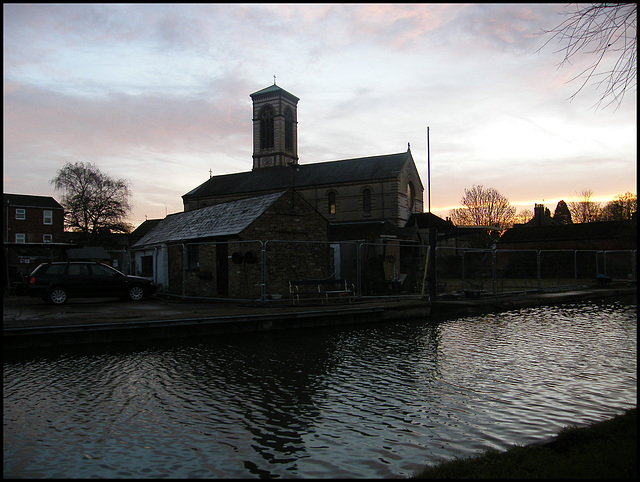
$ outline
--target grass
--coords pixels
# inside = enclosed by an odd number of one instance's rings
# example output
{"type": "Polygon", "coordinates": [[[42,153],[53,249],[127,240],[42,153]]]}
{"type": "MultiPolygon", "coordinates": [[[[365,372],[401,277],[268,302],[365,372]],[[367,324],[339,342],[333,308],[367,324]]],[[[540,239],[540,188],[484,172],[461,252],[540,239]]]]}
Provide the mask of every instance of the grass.
{"type": "Polygon", "coordinates": [[[636,407],[612,419],[597,423],[587,427],[568,427],[562,430],[552,442],[540,445],[521,446],[515,445],[505,452],[501,452],[491,449],[481,455],[462,459],[456,459],[427,467],[412,478],[432,479],[438,478],[626,478],[636,479],[637,473],[637,430],[636,407]]]}

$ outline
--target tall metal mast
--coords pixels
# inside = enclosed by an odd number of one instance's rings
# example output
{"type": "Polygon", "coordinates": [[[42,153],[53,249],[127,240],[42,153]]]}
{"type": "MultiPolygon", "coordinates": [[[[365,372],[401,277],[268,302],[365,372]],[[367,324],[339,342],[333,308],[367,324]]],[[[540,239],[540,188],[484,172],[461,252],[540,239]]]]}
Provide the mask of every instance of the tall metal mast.
{"type": "Polygon", "coordinates": [[[428,212],[431,213],[431,196],[430,187],[431,183],[430,172],[430,153],[429,132],[429,128],[427,125],[427,132],[426,130],[427,138],[427,152],[428,174],[428,212]]]}

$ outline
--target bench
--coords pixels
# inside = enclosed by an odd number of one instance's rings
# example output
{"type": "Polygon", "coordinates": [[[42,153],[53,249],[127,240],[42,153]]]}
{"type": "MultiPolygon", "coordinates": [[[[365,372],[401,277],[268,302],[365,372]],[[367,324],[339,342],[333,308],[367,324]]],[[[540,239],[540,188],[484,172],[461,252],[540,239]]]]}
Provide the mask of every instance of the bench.
{"type": "Polygon", "coordinates": [[[289,292],[291,300],[294,305],[300,302],[301,297],[306,298],[320,298],[322,302],[328,302],[330,296],[335,296],[339,298],[347,298],[350,303],[355,299],[355,286],[348,284],[346,280],[340,279],[308,279],[306,280],[289,280],[289,292]]]}

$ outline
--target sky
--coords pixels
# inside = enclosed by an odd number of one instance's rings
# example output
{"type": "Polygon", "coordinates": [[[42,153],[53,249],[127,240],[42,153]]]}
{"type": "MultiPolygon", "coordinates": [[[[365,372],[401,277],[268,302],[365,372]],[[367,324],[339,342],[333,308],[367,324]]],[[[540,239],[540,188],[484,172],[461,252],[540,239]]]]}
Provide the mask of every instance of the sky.
{"type": "Polygon", "coordinates": [[[544,46],[549,37],[542,32],[558,26],[575,6],[562,4],[409,4],[3,4],[3,192],[62,197],[50,182],[67,162],[92,163],[111,177],[130,181],[133,208],[129,220],[133,226],[183,210],[182,196],[215,175],[252,170],[252,112],[250,94],[275,83],[298,98],[298,155],[302,164],[404,152],[409,144],[424,187],[424,207],[445,218],[474,184],[496,189],[521,211],[542,202],[553,212],[558,201],[577,199],[578,191],[592,190],[594,201],[605,202],[624,192],[636,193],[637,157],[636,91],[628,92],[620,105],[596,108],[602,92],[591,82],[570,101],[582,83],[574,78],[594,59],[586,53],[573,57],[571,65],[560,65],[564,57],[556,41],[544,46]]]}

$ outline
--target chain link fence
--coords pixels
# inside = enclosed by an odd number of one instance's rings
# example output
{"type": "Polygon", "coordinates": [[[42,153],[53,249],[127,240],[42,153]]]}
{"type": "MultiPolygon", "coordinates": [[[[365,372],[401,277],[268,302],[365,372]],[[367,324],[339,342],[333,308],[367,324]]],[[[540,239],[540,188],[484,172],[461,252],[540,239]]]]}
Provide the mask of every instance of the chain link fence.
{"type": "MultiPolygon", "coordinates": [[[[167,246],[165,282],[162,288],[163,293],[184,298],[201,299],[268,301],[289,299],[289,281],[339,279],[354,287],[358,299],[374,297],[428,297],[434,261],[429,246],[414,242],[383,238],[372,242],[318,242],[273,240],[265,241],[224,241],[178,244],[167,246]]],[[[637,250],[602,251],[590,250],[510,250],[437,247],[435,251],[435,281],[437,294],[476,296],[483,294],[503,294],[516,292],[568,290],[614,280],[636,281],[637,250]]]]}

